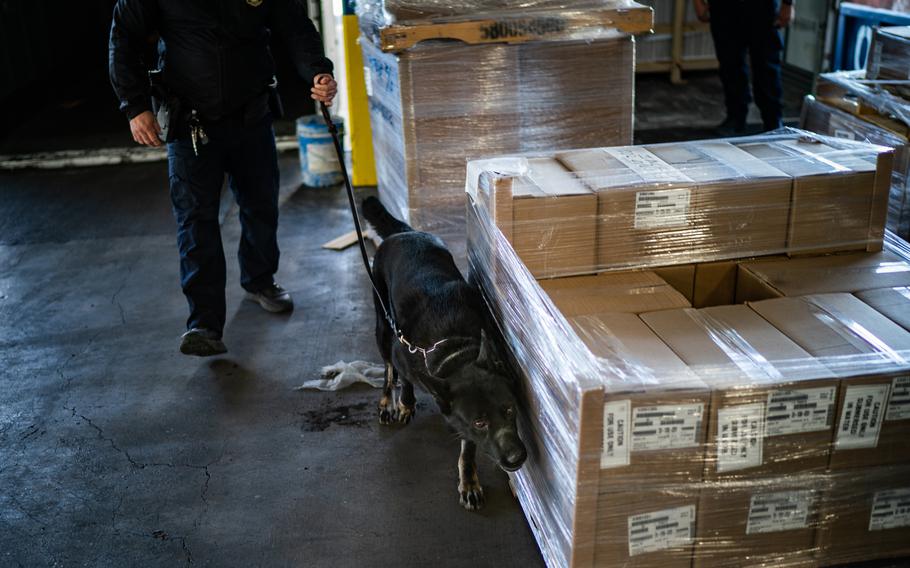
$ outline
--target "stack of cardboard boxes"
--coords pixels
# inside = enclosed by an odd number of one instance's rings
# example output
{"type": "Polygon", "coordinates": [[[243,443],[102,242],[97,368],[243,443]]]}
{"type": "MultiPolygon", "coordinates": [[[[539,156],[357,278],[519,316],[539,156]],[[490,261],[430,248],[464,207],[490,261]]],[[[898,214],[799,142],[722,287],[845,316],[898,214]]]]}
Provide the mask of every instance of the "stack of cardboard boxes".
{"type": "Polygon", "coordinates": [[[513,479],[549,566],[816,566],[910,554],[910,345],[910,265],[899,251],[882,250],[882,179],[888,179],[889,152],[881,148],[794,135],[782,137],[553,153],[564,173],[543,175],[538,156],[471,164],[469,246],[472,272],[482,287],[525,376],[531,416],[523,432],[540,451],[513,479]],[[530,183],[548,197],[533,206],[558,213],[554,232],[547,232],[549,215],[539,213],[534,226],[514,212],[535,199],[514,189],[530,183]],[[598,201],[574,223],[551,182],[571,173],[568,195],[598,201]],[[668,223],[644,227],[634,219],[655,196],[664,212],[644,214],[668,223]],[[580,240],[553,238],[574,228],[580,240]],[[548,260],[549,245],[558,247],[557,259],[548,260]],[[686,199],[662,192],[689,192],[686,199]],[[764,214],[750,215],[750,202],[764,214]]]}
{"type": "Polygon", "coordinates": [[[634,37],[616,30],[648,31],[653,20],[650,9],[626,0],[590,0],[574,4],[572,12],[545,2],[524,2],[520,11],[478,2],[473,10],[469,4],[415,3],[385,1],[357,2],[362,26],[362,42],[380,198],[393,214],[420,229],[431,230],[452,243],[464,242],[464,195],[465,167],[467,158],[547,149],[629,144],[632,140],[632,121],[634,105],[634,37]],[[621,25],[632,14],[645,19],[634,26],[621,25]],[[422,39],[404,48],[395,39],[422,39]]]}
{"type": "Polygon", "coordinates": [[[817,84],[817,95],[805,97],[802,113],[801,128],[834,137],[863,141],[895,148],[894,169],[888,215],[888,228],[906,240],[910,237],[910,145],[907,140],[910,133],[910,88],[907,83],[910,78],[910,27],[877,28],[873,34],[866,70],[821,74],[817,84]]]}

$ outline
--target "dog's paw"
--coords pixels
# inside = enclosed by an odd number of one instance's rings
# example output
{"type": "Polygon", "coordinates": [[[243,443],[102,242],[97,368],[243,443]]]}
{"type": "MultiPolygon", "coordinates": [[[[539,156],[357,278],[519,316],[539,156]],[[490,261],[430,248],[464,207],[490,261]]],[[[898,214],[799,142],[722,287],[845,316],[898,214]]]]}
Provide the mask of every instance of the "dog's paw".
{"type": "Polygon", "coordinates": [[[409,424],[414,417],[416,413],[416,406],[409,406],[399,402],[397,406],[397,410],[395,416],[396,420],[401,424],[409,424]]]}
{"type": "Polygon", "coordinates": [[[484,497],[483,490],[479,483],[473,483],[469,484],[459,484],[459,501],[462,507],[470,511],[476,511],[482,508],[484,504],[484,497]]]}
{"type": "Polygon", "coordinates": [[[393,419],[393,415],[390,402],[388,396],[383,396],[379,403],[378,408],[379,420],[380,424],[387,425],[392,423],[393,419]]]}

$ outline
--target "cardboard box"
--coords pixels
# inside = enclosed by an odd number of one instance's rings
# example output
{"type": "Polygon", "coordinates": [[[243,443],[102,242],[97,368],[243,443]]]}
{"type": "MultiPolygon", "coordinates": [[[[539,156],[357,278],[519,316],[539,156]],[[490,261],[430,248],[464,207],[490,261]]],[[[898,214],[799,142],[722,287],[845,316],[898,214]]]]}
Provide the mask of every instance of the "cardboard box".
{"type": "Polygon", "coordinates": [[[692,206],[696,214],[694,235],[698,235],[698,247],[715,252],[717,258],[743,257],[784,251],[786,246],[791,194],[791,180],[789,176],[728,142],[712,141],[692,142],[645,146],[649,151],[693,180],[698,186],[692,206]]]}
{"type": "Polygon", "coordinates": [[[898,286],[894,287],[863,291],[855,294],[862,301],[905,329],[910,331],[910,286],[898,286]]]}
{"type": "Polygon", "coordinates": [[[693,306],[697,308],[733,304],[735,297],[737,266],[737,260],[721,261],[709,263],[701,263],[695,266],[695,288],[693,306]]]}
{"type": "Polygon", "coordinates": [[[787,247],[790,254],[815,254],[851,250],[881,251],[885,220],[893,154],[889,152],[880,154],[874,164],[833,147],[818,142],[787,139],[775,142],[749,142],[737,145],[742,149],[792,177],[793,184],[787,247]]]}
{"type": "Polygon", "coordinates": [[[423,42],[399,53],[384,53],[376,43],[365,37],[362,45],[380,199],[420,230],[431,230],[452,242],[464,240],[464,190],[467,159],[544,149],[631,144],[634,99],[634,44],[630,35],[614,34],[582,41],[538,41],[521,44],[497,43],[470,45],[455,41],[423,42]]]}
{"type": "Polygon", "coordinates": [[[894,148],[894,168],[892,173],[890,194],[888,202],[887,228],[905,239],[910,238],[910,171],[910,144],[907,137],[907,125],[890,122],[872,121],[870,115],[860,114],[851,114],[808,95],[804,99],[801,121],[801,128],[814,132],[843,139],[862,141],[894,148]]]}
{"type": "Polygon", "coordinates": [[[625,368],[626,380],[607,380],[604,384],[604,436],[600,478],[600,489],[628,490],[632,486],[643,488],[677,484],[697,483],[702,480],[710,394],[708,386],[694,373],[634,314],[615,313],[572,318],[572,325],[594,355],[616,361],[625,368]]]}
{"type": "Polygon", "coordinates": [[[601,492],[598,497],[598,515],[594,566],[634,568],[687,568],[691,566],[698,498],[698,491],[694,486],[673,491],[669,488],[637,491],[601,492]]]}
{"type": "Polygon", "coordinates": [[[809,294],[840,292],[854,292],[892,286],[910,285],[910,265],[892,252],[860,253],[798,258],[787,260],[742,263],[739,267],[736,298],[738,303],[784,296],[801,296],[809,294]]]}
{"type": "Polygon", "coordinates": [[[784,566],[817,566],[814,556],[822,490],[826,485],[820,481],[821,474],[767,479],[761,483],[743,484],[729,484],[701,492],[696,523],[696,540],[693,568],[703,568],[777,565],[784,566]]]}
{"type": "Polygon", "coordinates": [[[866,66],[866,78],[872,80],[891,81],[882,86],[896,95],[906,98],[910,98],[910,86],[907,82],[910,78],[910,26],[894,26],[874,28],[866,66]]]}
{"type": "Polygon", "coordinates": [[[820,565],[831,565],[880,559],[905,557],[910,556],[910,467],[869,468],[858,474],[852,472],[832,475],[829,487],[822,498],[821,515],[824,520],[819,529],[817,544],[819,550],[818,561],[820,565]]]}
{"type": "Polygon", "coordinates": [[[648,271],[605,273],[595,275],[547,279],[538,282],[553,302],[566,317],[610,313],[638,313],[655,310],[688,307],[689,303],[682,295],[653,272],[648,271]]]}
{"type": "Polygon", "coordinates": [[[595,261],[595,226],[596,196],[554,160],[545,158],[528,160],[528,171],[525,177],[512,178],[512,184],[500,183],[496,189],[496,201],[512,201],[497,213],[497,221],[525,265],[535,277],[542,277],[593,272],[595,261]]]}
{"type": "Polygon", "coordinates": [[[793,298],[780,298],[750,303],[749,307],[787,335],[843,380],[839,389],[836,428],[829,464],[831,470],[865,467],[908,462],[907,440],[910,436],[910,368],[898,352],[910,349],[910,333],[848,293],[812,295],[793,298]]]}
{"type": "Polygon", "coordinates": [[[597,266],[603,268],[654,266],[681,263],[680,259],[693,253],[693,236],[696,226],[692,206],[697,186],[692,180],[641,147],[623,147],[573,151],[556,154],[556,158],[579,177],[597,196],[597,266]]]}
{"type": "Polygon", "coordinates": [[[692,264],[682,265],[660,267],[654,268],[653,271],[684,296],[690,303],[693,301],[695,288],[695,277],[696,265],[692,264]]]}
{"type": "Polygon", "coordinates": [[[817,364],[809,354],[744,305],[733,305],[694,310],[670,310],[641,314],[643,321],[713,389],[707,443],[705,479],[712,480],[747,478],[825,470],[832,434],[837,381],[828,370],[817,364]]]}

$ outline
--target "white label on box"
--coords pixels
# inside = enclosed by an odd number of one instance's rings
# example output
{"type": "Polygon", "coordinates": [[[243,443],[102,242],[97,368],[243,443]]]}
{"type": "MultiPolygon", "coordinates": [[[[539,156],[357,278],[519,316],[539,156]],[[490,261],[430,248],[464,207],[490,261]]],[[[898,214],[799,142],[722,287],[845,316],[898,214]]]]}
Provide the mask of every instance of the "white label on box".
{"type": "Polygon", "coordinates": [[[680,507],[636,515],[628,517],[628,527],[629,557],[644,553],[652,552],[691,545],[694,539],[695,505],[680,507]]]}
{"type": "Polygon", "coordinates": [[[847,386],[845,398],[838,425],[838,430],[835,442],[835,449],[840,450],[849,449],[872,448],[876,447],[890,387],[890,384],[847,386]]]}
{"type": "Polygon", "coordinates": [[[668,190],[640,191],[636,193],[634,224],[634,229],[646,229],[686,225],[690,200],[690,189],[668,189],[668,190]]]}
{"type": "Polygon", "coordinates": [[[641,177],[647,183],[684,182],[694,183],[690,178],[643,147],[630,146],[626,147],[606,148],[605,151],[641,177]]]}
{"type": "Polygon", "coordinates": [[[751,498],[747,521],[746,534],[755,534],[786,531],[807,528],[809,524],[809,516],[813,499],[811,490],[778,492],[753,495],[751,498]]]}
{"type": "Polygon", "coordinates": [[[364,77],[366,90],[368,97],[373,97],[373,81],[371,68],[368,64],[363,67],[364,73],[364,77]]]}
{"type": "Polygon", "coordinates": [[[626,400],[606,402],[604,406],[603,447],[601,459],[601,468],[607,469],[629,465],[630,461],[629,451],[630,431],[630,412],[631,402],[626,400]]]}
{"type": "Polygon", "coordinates": [[[869,531],[885,530],[910,526],[910,488],[901,488],[874,493],[872,511],[870,516],[869,531]]]}
{"type": "Polygon", "coordinates": [[[902,376],[894,379],[892,383],[891,395],[887,410],[886,417],[887,421],[910,419],[910,376],[902,376]]]}
{"type": "Polygon", "coordinates": [[[698,445],[698,435],[701,429],[704,404],[698,404],[649,406],[634,408],[632,417],[631,452],[642,451],[694,447],[698,445]]]}
{"type": "Polygon", "coordinates": [[[829,387],[772,391],[768,398],[766,422],[768,436],[773,436],[826,430],[832,427],[835,414],[836,386],[829,387]]]}
{"type": "Polygon", "coordinates": [[[760,466],[762,461],[764,430],[765,404],[761,403],[729,406],[718,409],[717,430],[716,434],[717,442],[717,472],[726,472],[760,466]]]}

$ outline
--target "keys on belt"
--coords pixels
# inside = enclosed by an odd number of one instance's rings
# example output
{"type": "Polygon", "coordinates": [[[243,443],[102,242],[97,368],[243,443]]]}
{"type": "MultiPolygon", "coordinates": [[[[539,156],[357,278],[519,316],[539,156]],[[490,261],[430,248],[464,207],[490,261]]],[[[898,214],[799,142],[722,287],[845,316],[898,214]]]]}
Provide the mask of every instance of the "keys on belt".
{"type": "Polygon", "coordinates": [[[197,112],[193,110],[188,120],[192,144],[195,156],[199,156],[199,146],[207,144],[209,140],[200,122],[197,112]]]}

